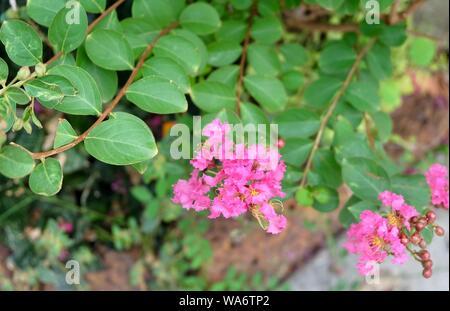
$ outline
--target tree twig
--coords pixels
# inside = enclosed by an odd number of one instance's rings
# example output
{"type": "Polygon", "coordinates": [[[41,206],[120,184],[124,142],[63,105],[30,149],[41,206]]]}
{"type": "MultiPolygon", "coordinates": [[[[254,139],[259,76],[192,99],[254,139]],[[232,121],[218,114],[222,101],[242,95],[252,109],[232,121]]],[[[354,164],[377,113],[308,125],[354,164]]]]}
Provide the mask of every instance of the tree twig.
{"type": "Polygon", "coordinates": [[[147,47],[141,56],[125,84],[110,104],[92,125],[75,140],[68,144],[58,148],[53,149],[48,151],[36,153],[31,153],[33,159],[42,159],[53,156],[66,151],[73,148],[85,140],[92,130],[105,120],[119,103],[121,99],[125,96],[126,92],[129,87],[134,81],[139,71],[142,67],[147,58],[149,57],[152,52],[154,47],[159,39],[167,34],[179,25],[177,21],[164,29],[157,35],[147,47]]]}
{"type": "Polygon", "coordinates": [[[248,23],[247,30],[245,36],[240,64],[240,68],[238,82],[236,89],[236,111],[239,117],[241,108],[241,98],[243,86],[243,82],[244,78],[247,59],[248,49],[250,43],[251,37],[251,33],[253,25],[254,18],[257,14],[257,0],[254,0],[252,6],[249,18],[248,19],[248,23]]]}
{"type": "Polygon", "coordinates": [[[323,117],[321,121],[320,127],[313,146],[308,158],[300,185],[302,187],[306,186],[307,181],[307,177],[311,169],[314,158],[317,151],[320,146],[321,140],[328,123],[334,112],[340,100],[349,86],[361,62],[367,53],[371,48],[375,42],[375,39],[372,39],[359,53],[348,74],[343,84],[333,98],[329,107],[326,113],[323,117]]]}

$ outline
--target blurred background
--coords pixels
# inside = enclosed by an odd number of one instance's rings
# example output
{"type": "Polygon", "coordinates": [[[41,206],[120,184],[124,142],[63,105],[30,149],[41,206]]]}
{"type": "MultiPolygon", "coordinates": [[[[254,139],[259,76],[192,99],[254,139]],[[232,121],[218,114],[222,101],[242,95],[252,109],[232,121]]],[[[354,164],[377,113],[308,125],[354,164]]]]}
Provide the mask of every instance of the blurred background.
{"type": "MultiPolygon", "coordinates": [[[[445,238],[435,240],[430,250],[436,266],[432,280],[423,279],[417,263],[412,261],[403,266],[386,265],[381,267],[380,283],[369,285],[355,270],[355,257],[346,255],[342,248],[344,230],[338,223],[339,211],[329,214],[321,214],[312,209],[296,207],[294,202],[286,202],[286,210],[289,221],[288,230],[278,236],[269,236],[253,221],[246,219],[208,221],[206,216],[186,211],[170,202],[172,184],[187,173],[187,163],[172,161],[168,155],[167,131],[172,121],[161,116],[142,115],[161,141],[161,152],[143,178],[131,168],[112,167],[92,160],[81,150],[70,150],[58,159],[65,163],[65,187],[57,197],[43,198],[33,195],[26,187],[0,177],[0,290],[174,290],[178,289],[217,290],[449,290],[449,223],[448,212],[439,213],[439,222],[447,231],[445,238]],[[76,259],[81,265],[81,284],[74,287],[65,283],[65,262],[70,259],[76,259]]],[[[381,96],[385,110],[391,111],[394,121],[394,133],[386,147],[390,155],[411,172],[422,171],[436,161],[448,164],[448,59],[449,1],[429,0],[416,14],[413,21],[415,32],[407,44],[395,51],[394,61],[396,74],[391,80],[383,83],[381,96]],[[422,53],[435,49],[434,58],[425,66],[419,66],[411,56],[410,51],[416,40],[425,37],[434,44],[425,46],[422,53]]],[[[47,125],[48,136],[37,130],[32,135],[19,134],[16,141],[34,151],[38,146],[50,144],[59,118],[43,108],[39,115],[47,125]]],[[[293,11],[286,16],[290,25],[301,22],[303,12],[293,11]]],[[[0,0],[0,13],[9,9],[9,1],[0,0]]],[[[73,119],[72,124],[89,120],[73,119]]],[[[341,194],[344,199],[346,194],[344,189],[341,194]]]]}

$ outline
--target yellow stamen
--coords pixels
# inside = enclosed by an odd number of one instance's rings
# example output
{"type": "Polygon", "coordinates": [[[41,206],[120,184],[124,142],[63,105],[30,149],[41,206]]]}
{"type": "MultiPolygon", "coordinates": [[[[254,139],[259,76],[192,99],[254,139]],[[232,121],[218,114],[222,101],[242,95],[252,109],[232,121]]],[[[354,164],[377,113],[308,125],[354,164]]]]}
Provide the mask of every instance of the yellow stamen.
{"type": "Polygon", "coordinates": [[[402,227],[402,222],[400,218],[394,213],[389,213],[387,216],[388,221],[389,225],[394,226],[400,228],[402,227]]]}

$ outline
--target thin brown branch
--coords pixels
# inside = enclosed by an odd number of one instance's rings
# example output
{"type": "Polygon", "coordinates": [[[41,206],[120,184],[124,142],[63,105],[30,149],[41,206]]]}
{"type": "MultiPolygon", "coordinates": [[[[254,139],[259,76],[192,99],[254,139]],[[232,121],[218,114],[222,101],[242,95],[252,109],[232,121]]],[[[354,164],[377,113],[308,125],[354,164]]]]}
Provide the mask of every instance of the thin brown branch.
{"type": "Polygon", "coordinates": [[[90,24],[87,30],[87,33],[90,33],[95,28],[97,24],[107,16],[118,7],[123,3],[126,1],[124,0],[119,0],[117,1],[107,9],[101,13],[101,15],[90,24]]]}
{"type": "Polygon", "coordinates": [[[389,15],[389,24],[392,24],[390,25],[397,23],[398,17],[399,17],[398,13],[401,2],[401,0],[394,0],[394,1],[391,7],[389,15]]]}
{"type": "Polygon", "coordinates": [[[369,145],[372,150],[375,150],[375,138],[372,132],[371,127],[371,122],[366,112],[364,115],[364,119],[365,125],[366,135],[368,139],[369,145]]]}
{"type": "Polygon", "coordinates": [[[121,99],[125,96],[126,92],[129,87],[134,81],[139,71],[142,67],[147,58],[150,56],[154,47],[159,39],[167,34],[179,25],[177,22],[172,24],[164,29],[158,34],[147,47],[141,56],[125,84],[110,104],[92,125],[75,140],[67,145],[44,152],[34,153],[31,154],[34,159],[42,159],[53,156],[66,151],[73,148],[85,140],[92,130],[105,120],[120,102],[121,99]]]}
{"type": "Polygon", "coordinates": [[[425,3],[425,0],[413,0],[411,3],[403,12],[399,13],[398,23],[399,22],[404,21],[425,3]]]}
{"type": "Polygon", "coordinates": [[[244,41],[241,59],[240,64],[240,69],[237,87],[236,88],[236,111],[239,117],[240,116],[241,104],[241,98],[245,73],[245,71],[247,60],[248,48],[250,43],[251,37],[251,33],[254,19],[257,14],[257,0],[255,0],[253,3],[248,21],[247,29],[244,41]]]}
{"type": "Polygon", "coordinates": [[[334,112],[340,100],[349,86],[361,62],[367,53],[371,48],[375,42],[375,39],[372,39],[359,53],[348,74],[343,84],[333,98],[329,107],[326,113],[323,117],[321,121],[320,127],[313,146],[307,161],[303,175],[300,185],[302,187],[306,186],[307,181],[307,177],[312,167],[312,164],[316,153],[320,145],[323,135],[328,123],[334,112]]]}

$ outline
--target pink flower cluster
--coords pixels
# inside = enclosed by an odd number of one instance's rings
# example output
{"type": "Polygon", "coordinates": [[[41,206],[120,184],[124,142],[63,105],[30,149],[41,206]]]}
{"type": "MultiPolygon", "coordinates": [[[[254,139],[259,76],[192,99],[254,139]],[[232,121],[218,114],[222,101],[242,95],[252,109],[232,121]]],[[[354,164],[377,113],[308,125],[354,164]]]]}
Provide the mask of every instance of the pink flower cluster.
{"type": "Polygon", "coordinates": [[[245,144],[236,144],[229,138],[230,126],[222,123],[216,119],[204,128],[202,133],[207,139],[191,163],[193,170],[188,180],[179,180],[173,187],[174,196],[172,201],[186,209],[193,209],[197,211],[209,210],[211,219],[222,216],[226,218],[235,218],[249,211],[257,218],[264,223],[268,233],[278,234],[286,227],[287,221],[285,217],[276,213],[272,199],[279,197],[285,197],[280,184],[287,168],[277,149],[261,145],[246,146],[245,144]]]}
{"type": "Polygon", "coordinates": [[[379,199],[384,206],[392,208],[386,217],[369,210],[364,211],[360,216],[360,222],[351,226],[347,233],[347,241],[344,246],[350,253],[359,255],[358,270],[363,276],[371,273],[373,268],[373,263],[383,263],[388,256],[393,256],[392,262],[395,264],[402,264],[406,262],[408,258],[406,251],[406,247],[402,242],[401,236],[403,228],[410,229],[410,220],[419,214],[415,208],[406,204],[404,198],[400,195],[387,191],[379,194],[379,199]]]}
{"type": "Polygon", "coordinates": [[[431,191],[431,200],[433,205],[438,206],[442,206],[449,210],[449,186],[448,171],[446,167],[440,164],[436,163],[431,166],[425,175],[426,179],[431,191]]]}

